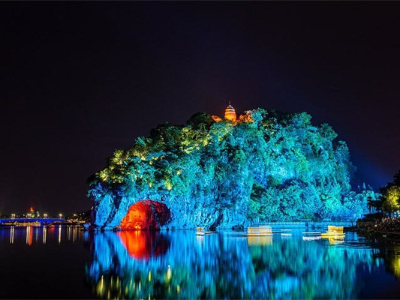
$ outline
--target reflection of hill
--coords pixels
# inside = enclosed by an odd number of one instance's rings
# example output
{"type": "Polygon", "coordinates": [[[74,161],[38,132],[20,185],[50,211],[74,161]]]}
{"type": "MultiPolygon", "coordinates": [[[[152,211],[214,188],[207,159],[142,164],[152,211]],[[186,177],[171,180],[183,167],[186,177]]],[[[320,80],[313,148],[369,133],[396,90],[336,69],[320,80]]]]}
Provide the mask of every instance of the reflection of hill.
{"type": "Polygon", "coordinates": [[[157,233],[151,233],[147,231],[122,231],[117,233],[121,241],[127,250],[130,256],[137,259],[141,259],[148,260],[152,257],[155,257],[166,253],[169,247],[170,241],[165,237],[157,233]]]}
{"type": "Polygon", "coordinates": [[[389,247],[387,246],[382,246],[378,247],[378,251],[373,255],[377,258],[382,258],[384,259],[385,267],[387,271],[395,276],[395,277],[400,278],[400,245],[390,245],[389,247]]]}
{"type": "Polygon", "coordinates": [[[218,234],[197,238],[194,232],[182,232],[147,234],[138,232],[116,233],[108,232],[95,234],[93,240],[93,258],[88,270],[89,281],[94,287],[100,297],[149,298],[308,298],[353,298],[357,297],[356,268],[360,263],[371,265],[372,257],[368,249],[349,248],[341,246],[331,246],[325,241],[304,242],[299,238],[282,239],[274,236],[269,243],[248,243],[247,237],[237,237],[218,234]],[[171,245],[162,247],[157,245],[171,245]]]}

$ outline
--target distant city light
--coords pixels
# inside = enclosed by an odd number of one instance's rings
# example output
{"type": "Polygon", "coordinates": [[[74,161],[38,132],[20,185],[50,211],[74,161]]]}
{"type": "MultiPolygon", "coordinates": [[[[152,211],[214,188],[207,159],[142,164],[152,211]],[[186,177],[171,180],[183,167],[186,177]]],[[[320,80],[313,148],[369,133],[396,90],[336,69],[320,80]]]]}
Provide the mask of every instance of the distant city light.
{"type": "Polygon", "coordinates": [[[46,214],[45,212],[43,215],[44,218],[47,218],[48,216],[47,212],[46,214]]]}
{"type": "Polygon", "coordinates": [[[59,215],[59,218],[62,218],[63,216],[63,214],[61,212],[59,215]]]}

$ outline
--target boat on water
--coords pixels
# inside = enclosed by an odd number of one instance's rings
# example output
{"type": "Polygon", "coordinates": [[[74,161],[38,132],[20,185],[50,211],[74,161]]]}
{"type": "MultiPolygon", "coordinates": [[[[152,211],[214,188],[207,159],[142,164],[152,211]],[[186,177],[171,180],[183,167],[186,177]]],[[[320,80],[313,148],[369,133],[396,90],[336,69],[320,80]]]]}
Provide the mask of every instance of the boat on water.
{"type": "Polygon", "coordinates": [[[207,235],[215,233],[216,232],[210,231],[206,231],[202,229],[204,228],[200,227],[197,227],[196,230],[196,235],[203,236],[203,235],[207,235]]]}
{"type": "Polygon", "coordinates": [[[291,229],[281,229],[280,233],[281,235],[281,237],[291,237],[292,235],[291,229]]]}
{"type": "Polygon", "coordinates": [[[197,234],[196,235],[202,236],[203,235],[207,235],[212,234],[215,232],[207,231],[199,231],[195,233],[197,234]]]}
{"type": "Polygon", "coordinates": [[[321,236],[317,236],[313,235],[315,236],[304,236],[301,238],[305,241],[307,241],[320,240],[321,238],[321,236]]]}
{"type": "Polygon", "coordinates": [[[335,243],[343,242],[344,240],[345,235],[343,226],[335,226],[329,225],[328,228],[327,232],[323,232],[323,233],[316,231],[318,232],[303,232],[303,237],[301,238],[305,241],[319,240],[323,238],[328,239],[330,243],[334,243],[335,240],[337,242],[335,243]]]}
{"type": "Polygon", "coordinates": [[[328,231],[324,233],[321,233],[321,237],[324,238],[343,239],[345,236],[344,230],[343,226],[335,226],[329,225],[328,227],[328,231]]]}
{"type": "Polygon", "coordinates": [[[259,226],[257,227],[248,227],[247,230],[247,235],[250,236],[266,236],[271,235],[273,234],[271,226],[259,226]]]}

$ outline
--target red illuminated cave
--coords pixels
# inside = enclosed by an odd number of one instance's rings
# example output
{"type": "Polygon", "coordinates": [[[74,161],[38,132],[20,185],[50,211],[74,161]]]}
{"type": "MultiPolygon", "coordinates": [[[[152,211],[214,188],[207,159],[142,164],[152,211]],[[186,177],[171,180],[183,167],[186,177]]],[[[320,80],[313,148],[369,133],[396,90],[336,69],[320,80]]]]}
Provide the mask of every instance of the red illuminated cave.
{"type": "Polygon", "coordinates": [[[169,221],[170,217],[170,211],[166,205],[162,203],[151,200],[142,200],[132,205],[129,209],[126,215],[121,222],[120,227],[121,230],[159,230],[160,226],[164,225],[169,221]]]}

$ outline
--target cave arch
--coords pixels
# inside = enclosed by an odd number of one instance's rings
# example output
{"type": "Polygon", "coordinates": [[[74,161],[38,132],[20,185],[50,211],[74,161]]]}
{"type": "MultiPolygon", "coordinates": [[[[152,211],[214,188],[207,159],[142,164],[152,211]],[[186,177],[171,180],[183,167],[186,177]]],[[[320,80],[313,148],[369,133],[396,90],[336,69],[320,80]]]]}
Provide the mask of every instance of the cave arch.
{"type": "Polygon", "coordinates": [[[171,215],[169,208],[163,203],[147,199],[149,200],[141,200],[130,206],[126,215],[122,220],[119,227],[122,230],[160,230],[160,227],[166,224],[170,221],[171,215]]]}

